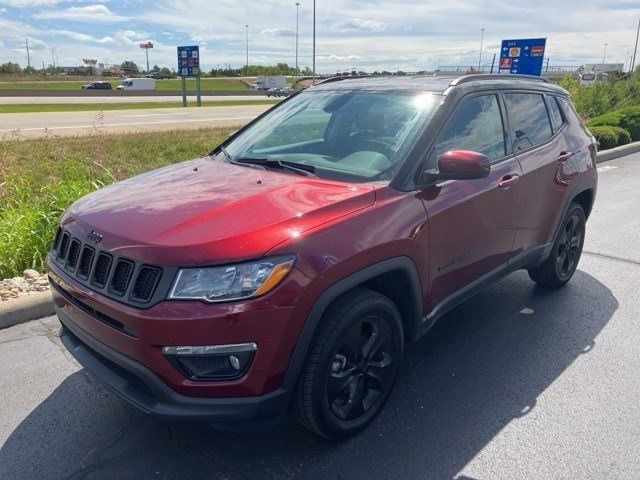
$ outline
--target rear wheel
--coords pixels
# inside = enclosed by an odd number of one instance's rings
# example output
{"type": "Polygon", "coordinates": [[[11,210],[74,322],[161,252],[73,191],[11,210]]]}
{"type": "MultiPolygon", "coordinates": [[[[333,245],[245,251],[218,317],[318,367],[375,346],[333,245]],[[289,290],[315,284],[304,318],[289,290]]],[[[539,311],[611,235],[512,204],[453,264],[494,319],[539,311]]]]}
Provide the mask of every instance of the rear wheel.
{"type": "Polygon", "coordinates": [[[335,439],[352,435],[365,428],[382,408],[388,397],[396,380],[403,353],[403,333],[400,315],[394,304],[384,295],[361,287],[342,297],[334,304],[329,307],[323,318],[316,338],[294,393],[293,406],[298,421],[309,430],[326,438],[335,439]]]}
{"type": "Polygon", "coordinates": [[[568,282],[575,272],[581,255],[584,241],[586,217],[582,208],[578,203],[572,203],[568,211],[548,259],[541,265],[528,271],[530,278],[540,285],[556,288],[562,286],[568,282]]]}

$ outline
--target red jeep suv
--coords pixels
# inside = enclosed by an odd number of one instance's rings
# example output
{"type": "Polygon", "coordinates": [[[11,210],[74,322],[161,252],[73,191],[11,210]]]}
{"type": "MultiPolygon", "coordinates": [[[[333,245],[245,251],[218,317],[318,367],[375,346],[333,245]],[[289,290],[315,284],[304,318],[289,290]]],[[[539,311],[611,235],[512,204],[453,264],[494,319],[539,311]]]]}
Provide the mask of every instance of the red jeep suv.
{"type": "Polygon", "coordinates": [[[79,362],[122,397],[143,410],[166,419],[206,422],[231,429],[267,428],[290,408],[302,425],[327,438],[346,437],[364,428],[383,407],[398,375],[405,345],[425,335],[436,320],[451,308],[515,270],[526,269],[537,284],[559,288],[573,276],[582,251],[585,227],[596,193],[595,142],[578,117],[565,90],[538,77],[473,75],[454,79],[426,77],[333,79],[289,97],[231,136],[207,156],[143,174],[92,193],[73,204],[64,215],[48,260],[51,286],[62,328],[61,340],[79,362]]]}

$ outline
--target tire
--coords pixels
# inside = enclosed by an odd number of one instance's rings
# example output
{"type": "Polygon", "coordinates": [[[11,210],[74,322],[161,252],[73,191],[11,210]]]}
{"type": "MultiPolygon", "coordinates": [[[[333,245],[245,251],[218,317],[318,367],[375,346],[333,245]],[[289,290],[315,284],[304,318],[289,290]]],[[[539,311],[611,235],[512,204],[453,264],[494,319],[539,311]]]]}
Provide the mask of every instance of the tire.
{"type": "Polygon", "coordinates": [[[528,270],[530,278],[538,284],[545,287],[558,288],[563,286],[571,279],[577,267],[582,251],[584,242],[586,217],[582,207],[576,203],[571,203],[549,256],[546,261],[537,267],[528,270]]]}
{"type": "Polygon", "coordinates": [[[324,314],[293,394],[292,405],[297,421],[311,432],[332,440],[349,437],[366,428],[383,406],[391,393],[401,364],[404,348],[403,327],[400,313],[394,304],[384,295],[364,288],[357,288],[344,295],[331,304],[324,314]]]}

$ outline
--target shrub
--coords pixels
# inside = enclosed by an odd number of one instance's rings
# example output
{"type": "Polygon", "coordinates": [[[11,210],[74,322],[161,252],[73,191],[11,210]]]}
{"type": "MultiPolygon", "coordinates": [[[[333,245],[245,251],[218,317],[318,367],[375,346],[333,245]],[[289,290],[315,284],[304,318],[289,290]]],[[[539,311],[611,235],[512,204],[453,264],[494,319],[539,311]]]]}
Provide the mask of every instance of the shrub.
{"type": "Polygon", "coordinates": [[[618,139],[617,140],[617,144],[618,146],[623,145],[630,143],[631,143],[631,137],[629,132],[623,128],[622,127],[618,127],[612,126],[614,127],[610,127],[617,135],[618,139]]]}
{"type": "Polygon", "coordinates": [[[608,126],[620,127],[629,132],[632,141],[636,141],[640,140],[640,106],[631,106],[612,111],[589,120],[586,124],[589,128],[593,127],[608,126]]]}
{"type": "Polygon", "coordinates": [[[618,144],[618,135],[614,129],[614,127],[608,126],[598,126],[594,127],[589,127],[589,129],[596,139],[599,149],[608,149],[616,147],[618,144]]]}

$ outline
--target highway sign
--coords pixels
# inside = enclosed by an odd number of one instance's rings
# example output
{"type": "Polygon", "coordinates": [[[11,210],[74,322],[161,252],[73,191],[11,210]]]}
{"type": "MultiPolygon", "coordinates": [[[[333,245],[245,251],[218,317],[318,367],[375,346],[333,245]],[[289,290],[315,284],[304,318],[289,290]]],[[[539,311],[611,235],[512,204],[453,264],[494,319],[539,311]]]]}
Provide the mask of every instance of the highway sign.
{"type": "Polygon", "coordinates": [[[529,39],[503,40],[501,50],[499,65],[499,73],[514,74],[523,74],[540,76],[542,71],[543,61],[546,44],[546,38],[539,38],[537,39],[529,39]]]}
{"type": "Polygon", "coordinates": [[[200,75],[199,54],[199,46],[177,46],[178,64],[178,74],[183,77],[197,77],[200,75]]]}

